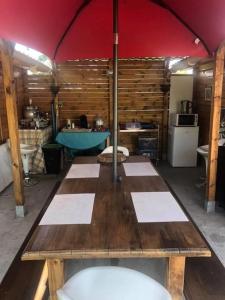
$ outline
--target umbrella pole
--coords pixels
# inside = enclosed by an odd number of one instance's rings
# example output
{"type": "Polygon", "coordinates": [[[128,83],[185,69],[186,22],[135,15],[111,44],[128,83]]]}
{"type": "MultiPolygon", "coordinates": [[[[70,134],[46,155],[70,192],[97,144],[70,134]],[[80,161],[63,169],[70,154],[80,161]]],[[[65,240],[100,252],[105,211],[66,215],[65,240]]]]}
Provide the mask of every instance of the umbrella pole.
{"type": "Polygon", "coordinates": [[[116,182],[117,180],[117,151],[118,131],[118,104],[117,106],[118,98],[118,0],[113,0],[113,34],[114,38],[113,45],[113,181],[116,182]]]}

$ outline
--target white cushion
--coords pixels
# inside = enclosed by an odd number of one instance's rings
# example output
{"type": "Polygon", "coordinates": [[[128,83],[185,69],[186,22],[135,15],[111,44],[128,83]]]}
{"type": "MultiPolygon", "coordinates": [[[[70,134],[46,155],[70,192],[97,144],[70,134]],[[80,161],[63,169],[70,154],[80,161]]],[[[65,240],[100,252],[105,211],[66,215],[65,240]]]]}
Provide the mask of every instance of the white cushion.
{"type": "MultiPolygon", "coordinates": [[[[126,147],[118,146],[117,149],[118,151],[122,152],[125,156],[129,157],[129,151],[126,147]]],[[[102,154],[107,153],[113,153],[113,148],[114,147],[110,146],[106,148],[102,151],[102,154]]]]}
{"type": "Polygon", "coordinates": [[[96,267],[84,269],[76,274],[65,284],[63,288],[57,291],[58,300],[171,300],[171,296],[165,288],[155,280],[144,274],[131,269],[118,267],[111,267],[108,266],[104,267],[96,267]]]}

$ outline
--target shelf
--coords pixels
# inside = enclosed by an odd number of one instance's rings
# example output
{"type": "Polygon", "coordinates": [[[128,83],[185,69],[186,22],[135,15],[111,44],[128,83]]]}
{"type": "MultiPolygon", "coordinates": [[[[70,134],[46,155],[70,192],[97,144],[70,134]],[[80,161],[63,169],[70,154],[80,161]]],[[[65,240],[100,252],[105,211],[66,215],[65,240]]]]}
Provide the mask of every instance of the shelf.
{"type": "Polygon", "coordinates": [[[155,129],[132,129],[128,130],[128,129],[123,130],[119,130],[119,132],[124,133],[133,133],[148,132],[157,132],[158,130],[158,128],[153,128],[155,129]]]}

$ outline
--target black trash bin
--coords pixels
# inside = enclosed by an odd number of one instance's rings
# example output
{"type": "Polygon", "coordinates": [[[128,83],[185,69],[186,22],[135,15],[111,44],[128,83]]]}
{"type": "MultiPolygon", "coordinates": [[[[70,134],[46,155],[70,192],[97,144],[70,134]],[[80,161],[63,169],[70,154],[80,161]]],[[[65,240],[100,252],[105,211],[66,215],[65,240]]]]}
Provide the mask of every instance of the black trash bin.
{"type": "Polygon", "coordinates": [[[50,143],[42,146],[43,153],[44,155],[46,170],[47,174],[56,174],[60,173],[61,166],[61,162],[62,150],[63,146],[59,144],[54,143],[50,143]]]}

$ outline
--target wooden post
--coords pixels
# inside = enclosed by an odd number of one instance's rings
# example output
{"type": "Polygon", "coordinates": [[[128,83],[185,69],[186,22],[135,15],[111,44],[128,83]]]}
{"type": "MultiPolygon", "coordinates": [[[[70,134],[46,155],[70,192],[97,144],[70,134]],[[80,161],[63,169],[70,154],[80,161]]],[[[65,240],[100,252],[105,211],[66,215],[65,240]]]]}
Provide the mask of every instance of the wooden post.
{"type": "Polygon", "coordinates": [[[216,58],[214,71],[213,92],[213,96],[211,104],[210,126],[209,141],[209,145],[208,168],[208,175],[206,195],[205,208],[207,212],[214,211],[215,207],[216,180],[217,172],[218,145],[219,135],[220,121],[222,94],[223,81],[224,67],[225,43],[222,43],[218,50],[217,49],[216,58]]]}
{"type": "Polygon", "coordinates": [[[166,91],[164,91],[163,102],[162,122],[162,129],[161,138],[162,136],[161,145],[161,151],[158,150],[159,153],[160,151],[162,155],[162,159],[166,160],[167,156],[167,151],[168,127],[168,123],[169,107],[169,103],[170,83],[170,75],[171,75],[169,71],[169,59],[166,59],[165,62],[164,81],[165,86],[168,86],[168,90],[166,91]]]}
{"type": "Polygon", "coordinates": [[[46,283],[47,285],[48,275],[48,269],[47,262],[45,262],[41,276],[38,286],[38,288],[37,289],[33,300],[42,300],[44,296],[47,286],[46,283]]]}
{"type": "Polygon", "coordinates": [[[0,116],[0,142],[1,144],[4,140],[3,129],[1,115],[0,116]]]}
{"type": "Polygon", "coordinates": [[[18,128],[17,103],[14,77],[13,72],[13,64],[12,55],[14,50],[14,46],[11,42],[4,40],[0,40],[0,44],[2,63],[4,88],[6,101],[6,108],[9,134],[12,165],[13,182],[14,188],[14,193],[16,204],[16,215],[22,217],[23,217],[25,213],[24,206],[24,200],[23,173],[22,164],[20,150],[19,133],[18,128]]]}
{"type": "Polygon", "coordinates": [[[48,272],[48,280],[49,288],[50,300],[57,300],[57,296],[56,291],[63,286],[64,282],[64,262],[63,260],[55,259],[49,259],[47,260],[48,272]]]}
{"type": "Polygon", "coordinates": [[[184,275],[185,267],[185,257],[180,256],[176,257],[172,257],[168,258],[167,274],[166,283],[167,288],[170,293],[172,297],[172,300],[182,300],[183,298],[184,275]]]}

